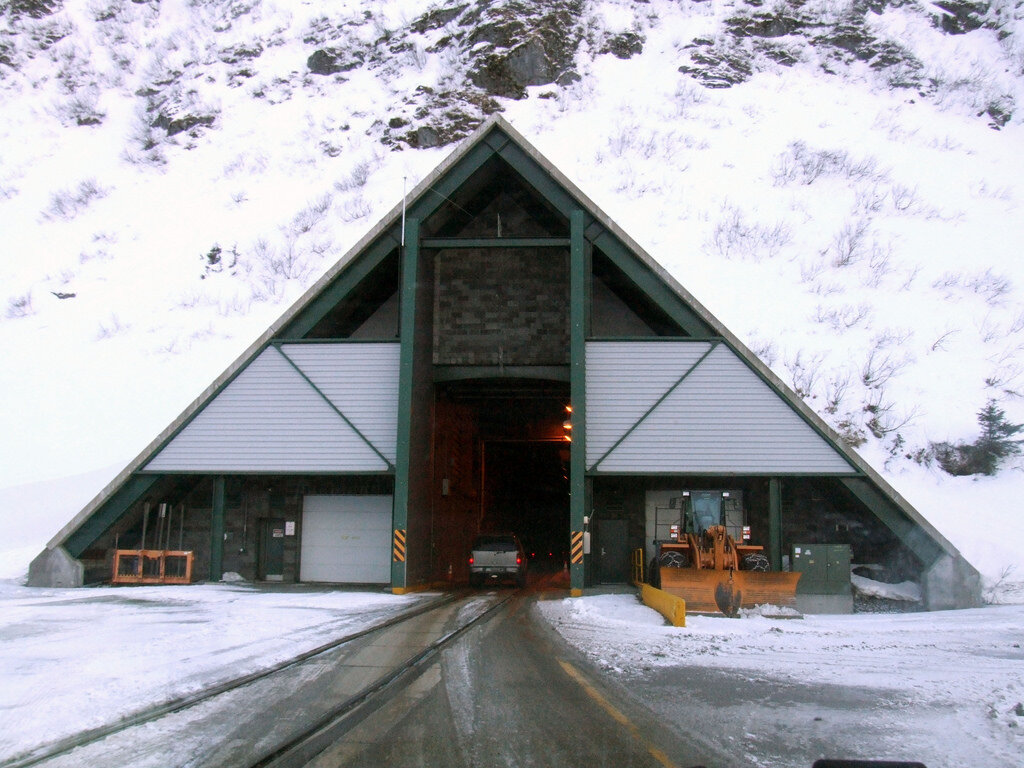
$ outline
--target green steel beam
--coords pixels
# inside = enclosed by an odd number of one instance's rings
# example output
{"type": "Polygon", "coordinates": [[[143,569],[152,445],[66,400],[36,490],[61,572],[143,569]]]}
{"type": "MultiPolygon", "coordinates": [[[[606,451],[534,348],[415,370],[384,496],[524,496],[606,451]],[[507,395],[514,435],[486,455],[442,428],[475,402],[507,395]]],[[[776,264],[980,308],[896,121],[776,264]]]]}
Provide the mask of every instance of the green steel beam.
{"type": "Polygon", "coordinates": [[[508,378],[557,381],[566,382],[570,380],[569,366],[543,366],[474,366],[440,365],[434,367],[433,381],[438,382],[457,381],[471,379],[504,379],[508,378]]]}
{"type": "Polygon", "coordinates": [[[489,160],[494,156],[494,151],[485,141],[473,147],[437,180],[435,186],[429,188],[407,208],[407,218],[415,218],[422,222],[446,202],[450,202],[449,197],[455,192],[489,160]]]}
{"type": "MultiPolygon", "coordinates": [[[[498,151],[499,156],[504,160],[539,194],[553,207],[568,218],[578,209],[578,203],[561,185],[553,179],[549,172],[542,167],[521,148],[513,143],[508,143],[498,151]]],[[[579,235],[583,238],[583,224],[579,235]]]]}
{"type": "Polygon", "coordinates": [[[489,248],[534,248],[557,247],[570,247],[570,238],[522,237],[498,237],[496,238],[424,238],[421,242],[421,249],[489,248]]]}
{"type": "Polygon", "coordinates": [[[917,523],[913,520],[866,478],[840,478],[840,482],[862,503],[892,531],[903,544],[920,559],[925,566],[930,566],[945,554],[945,550],[917,523]]]}
{"type": "Polygon", "coordinates": [[[63,545],[71,556],[77,558],[86,550],[116,522],[138,501],[145,495],[160,478],[160,475],[143,475],[133,474],[110,496],[67,538],[63,545]]]}
{"type": "Polygon", "coordinates": [[[614,265],[622,271],[629,280],[646,295],[690,336],[703,338],[715,335],[715,330],[701,320],[665,282],[662,278],[654,273],[609,232],[605,230],[593,240],[594,245],[612,261],[614,265]]]}
{"type": "Polygon", "coordinates": [[[768,556],[773,571],[780,571],[782,567],[782,495],[781,479],[772,476],[769,480],[769,513],[768,517],[769,531],[768,556]]]}
{"type": "Polygon", "coordinates": [[[502,148],[510,143],[510,140],[504,131],[494,130],[488,134],[484,142],[486,144],[495,152],[499,152],[502,148]]]}
{"type": "MultiPolygon", "coordinates": [[[[570,448],[570,527],[573,534],[584,531],[584,517],[586,513],[586,406],[585,349],[588,308],[586,302],[588,274],[583,230],[585,214],[580,210],[573,210],[570,215],[570,394],[572,408],[572,442],[570,448]]],[[[585,563],[573,562],[570,566],[571,595],[580,595],[585,584],[585,563]]]]}
{"type": "MultiPolygon", "coordinates": [[[[408,508],[410,497],[411,452],[415,349],[416,301],[419,253],[419,219],[410,217],[406,221],[404,250],[401,268],[400,311],[400,354],[399,391],[393,522],[393,529],[406,531],[408,527],[408,508]]],[[[402,589],[406,587],[406,562],[392,558],[392,589],[402,589]]]]}
{"type": "Polygon", "coordinates": [[[365,250],[347,267],[319,294],[311,301],[279,332],[275,338],[289,340],[301,339],[329,314],[337,304],[352,292],[391,253],[399,246],[396,235],[390,231],[384,233],[365,250]]]}
{"type": "Polygon", "coordinates": [[[590,471],[595,471],[600,463],[606,458],[640,426],[662,402],[672,394],[683,382],[714,350],[718,345],[717,341],[710,344],[709,348],[692,364],[672,386],[667,389],[623,435],[611,445],[603,455],[590,467],[590,471]]]}
{"type": "Polygon", "coordinates": [[[225,522],[224,518],[225,508],[225,477],[221,475],[214,478],[213,487],[211,522],[210,581],[220,581],[223,575],[223,553],[225,522]]]}

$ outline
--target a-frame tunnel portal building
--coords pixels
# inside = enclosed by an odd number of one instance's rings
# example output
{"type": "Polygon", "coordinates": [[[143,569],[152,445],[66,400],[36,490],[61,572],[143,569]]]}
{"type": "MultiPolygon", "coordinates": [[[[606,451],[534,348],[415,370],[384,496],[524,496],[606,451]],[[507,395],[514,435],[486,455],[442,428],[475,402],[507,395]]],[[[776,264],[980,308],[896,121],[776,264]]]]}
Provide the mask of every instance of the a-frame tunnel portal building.
{"type": "Polygon", "coordinates": [[[32,564],[29,583],[48,586],[108,580],[114,548],[143,548],[148,541],[195,553],[193,578],[217,580],[230,571],[249,579],[388,584],[398,593],[441,581],[466,581],[468,543],[479,530],[515,530],[530,550],[568,565],[574,595],[591,583],[628,579],[630,551],[643,549],[649,561],[659,510],[674,507],[683,493],[722,490],[778,570],[795,544],[846,543],[857,562],[878,563],[896,576],[920,581],[928,608],[966,607],[978,603],[979,576],[951,545],[738,340],[501,117],[486,122],[318,282],[98,496],[52,539],[32,564]]]}

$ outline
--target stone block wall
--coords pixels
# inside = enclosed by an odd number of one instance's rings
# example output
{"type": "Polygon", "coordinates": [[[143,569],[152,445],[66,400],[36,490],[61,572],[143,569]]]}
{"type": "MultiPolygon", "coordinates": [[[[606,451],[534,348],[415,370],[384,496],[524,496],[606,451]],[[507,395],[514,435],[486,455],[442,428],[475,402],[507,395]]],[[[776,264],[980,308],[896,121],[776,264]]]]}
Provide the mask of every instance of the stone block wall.
{"type": "Polygon", "coordinates": [[[561,249],[455,249],[439,251],[435,267],[434,362],[441,365],[485,365],[489,366],[564,365],[569,363],[569,292],[568,251],[561,249]]]}

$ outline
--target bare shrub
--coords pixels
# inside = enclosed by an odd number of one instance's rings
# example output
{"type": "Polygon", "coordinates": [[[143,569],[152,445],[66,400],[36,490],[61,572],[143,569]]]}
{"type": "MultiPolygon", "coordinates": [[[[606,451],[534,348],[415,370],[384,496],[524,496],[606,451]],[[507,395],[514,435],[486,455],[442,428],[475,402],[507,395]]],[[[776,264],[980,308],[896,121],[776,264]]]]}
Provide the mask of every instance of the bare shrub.
{"type": "Polygon", "coordinates": [[[346,223],[350,223],[367,217],[372,211],[372,206],[364,199],[360,196],[347,200],[342,205],[337,215],[346,223]]]}
{"type": "Polygon", "coordinates": [[[107,320],[100,323],[95,339],[100,340],[111,338],[128,330],[130,326],[122,322],[116,314],[111,314],[107,320]]]}
{"type": "Polygon", "coordinates": [[[832,415],[837,413],[845,397],[850,385],[852,376],[849,371],[838,371],[828,377],[825,383],[825,396],[826,402],[824,410],[827,414],[832,415]]]}
{"type": "Polygon", "coordinates": [[[759,260],[764,257],[772,258],[793,239],[790,227],[785,222],[776,222],[773,226],[747,222],[742,212],[737,208],[729,206],[725,217],[716,224],[709,245],[712,250],[727,258],[734,254],[759,260]]]}
{"type": "Polygon", "coordinates": [[[59,118],[66,123],[74,123],[80,126],[99,125],[107,115],[98,105],[100,93],[99,88],[85,87],[74,91],[67,101],[57,104],[55,110],[59,118]]]}
{"type": "Polygon", "coordinates": [[[822,374],[821,365],[825,356],[821,353],[815,353],[805,358],[802,350],[799,350],[793,358],[784,364],[790,375],[791,386],[795,393],[803,399],[815,399],[814,391],[817,383],[822,374]]]}
{"type": "Polygon", "coordinates": [[[930,347],[931,351],[945,351],[947,344],[952,337],[959,333],[959,330],[952,329],[946,331],[933,342],[930,347]]]}
{"type": "Polygon", "coordinates": [[[893,208],[897,211],[904,212],[918,205],[919,201],[916,187],[912,188],[899,184],[894,184],[889,191],[889,195],[893,208]]]}
{"type": "Polygon", "coordinates": [[[772,179],[775,186],[782,186],[793,183],[809,185],[824,177],[836,176],[856,181],[885,179],[886,174],[879,170],[877,162],[874,158],[852,159],[846,150],[811,149],[802,141],[790,143],[786,151],[777,156],[771,171],[772,179]]]}
{"type": "Polygon", "coordinates": [[[882,208],[889,192],[878,184],[865,185],[867,186],[858,187],[855,191],[855,196],[854,209],[858,212],[864,214],[870,214],[879,212],[882,208]]]}
{"type": "Polygon", "coordinates": [[[75,189],[61,190],[54,193],[47,209],[43,214],[44,218],[50,220],[71,220],[83,211],[95,200],[103,197],[109,192],[97,183],[95,179],[84,179],[75,189]]]}
{"type": "Polygon", "coordinates": [[[9,319],[14,319],[26,317],[34,314],[31,292],[27,292],[24,294],[8,298],[8,305],[5,312],[5,317],[9,319]]]}
{"type": "Polygon", "coordinates": [[[909,291],[921,271],[922,267],[920,265],[916,265],[913,269],[908,271],[904,280],[898,289],[902,292],[909,291]]]}
{"type": "Polygon", "coordinates": [[[218,314],[224,317],[229,317],[233,315],[243,316],[248,314],[251,308],[253,301],[253,296],[244,297],[236,293],[229,298],[220,300],[217,307],[218,314]]]}
{"type": "Polygon", "coordinates": [[[814,319],[819,323],[828,325],[836,331],[843,331],[853,328],[869,317],[871,313],[871,306],[866,303],[861,303],[855,306],[847,304],[840,307],[831,307],[827,308],[820,305],[816,308],[814,319]]]}
{"type": "Polygon", "coordinates": [[[290,231],[296,235],[304,234],[310,231],[323,219],[330,208],[333,200],[330,194],[324,194],[310,203],[295,215],[290,224],[290,231]]]}
{"type": "Polygon", "coordinates": [[[867,415],[865,426],[874,437],[880,439],[899,430],[912,423],[920,414],[920,409],[916,406],[908,412],[896,412],[894,404],[886,400],[882,389],[875,389],[868,401],[864,404],[863,409],[867,415]]]}
{"type": "Polygon", "coordinates": [[[880,390],[889,380],[901,373],[911,363],[911,358],[908,353],[899,353],[888,349],[896,343],[896,339],[883,334],[875,337],[873,346],[869,351],[867,358],[861,368],[860,376],[862,384],[870,389],[880,390]]]}
{"type": "Polygon", "coordinates": [[[1012,283],[1007,277],[994,273],[990,267],[983,272],[967,277],[964,281],[964,286],[975,293],[983,296],[988,304],[992,305],[1001,303],[1003,299],[1012,289],[1012,283]]]}
{"type": "MultiPolygon", "coordinates": [[[[1012,579],[1017,569],[1014,564],[1006,564],[995,578],[985,579],[983,593],[983,601],[988,604],[999,604],[1013,593],[1022,591],[1022,584],[1012,579]]],[[[1007,602],[1015,602],[1014,599],[1007,602]]]]}
{"type": "Polygon", "coordinates": [[[280,296],[287,281],[294,280],[302,282],[308,277],[312,270],[308,257],[299,247],[294,238],[287,238],[281,247],[275,247],[262,238],[253,245],[253,255],[256,265],[256,278],[259,284],[270,296],[280,296]]]}
{"type": "Polygon", "coordinates": [[[853,448],[856,448],[864,444],[867,440],[866,434],[858,421],[851,416],[847,415],[836,422],[833,426],[843,442],[853,448]]]}
{"type": "Polygon", "coordinates": [[[864,282],[865,287],[878,288],[886,277],[894,272],[891,264],[892,248],[891,244],[885,246],[873,241],[868,262],[868,272],[864,282]]]}
{"type": "Polygon", "coordinates": [[[831,263],[833,267],[844,267],[849,266],[862,260],[867,252],[867,240],[870,224],[867,219],[861,218],[843,225],[839,232],[834,235],[831,247],[832,257],[831,263]]]}
{"type": "Polygon", "coordinates": [[[771,368],[778,358],[778,353],[774,342],[770,340],[763,340],[755,342],[751,342],[751,349],[755,356],[771,368]]]}
{"type": "Polygon", "coordinates": [[[826,263],[824,259],[820,258],[812,258],[801,261],[800,268],[800,277],[802,283],[813,283],[826,271],[826,263]]]}
{"type": "Polygon", "coordinates": [[[636,155],[646,159],[651,158],[656,152],[658,148],[657,136],[653,131],[641,129],[638,125],[629,124],[620,126],[608,139],[608,147],[613,156],[620,158],[627,154],[636,155]]]}
{"type": "Polygon", "coordinates": [[[378,153],[368,157],[360,159],[354,164],[345,177],[333,184],[337,191],[343,192],[364,187],[372,174],[383,163],[384,157],[378,153]]]}

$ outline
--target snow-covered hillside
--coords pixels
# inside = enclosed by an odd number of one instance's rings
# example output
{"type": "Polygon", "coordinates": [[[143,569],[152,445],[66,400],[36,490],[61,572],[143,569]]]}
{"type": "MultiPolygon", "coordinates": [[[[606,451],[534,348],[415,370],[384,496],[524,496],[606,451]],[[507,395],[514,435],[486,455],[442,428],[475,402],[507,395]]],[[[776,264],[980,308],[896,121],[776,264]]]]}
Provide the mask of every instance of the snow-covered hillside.
{"type": "MultiPolygon", "coordinates": [[[[931,442],[975,439],[977,412],[994,397],[1013,423],[1024,422],[1024,261],[1017,250],[1024,239],[1024,11],[1012,3],[711,0],[485,2],[432,5],[405,0],[378,3],[235,0],[12,0],[0,9],[0,382],[0,488],[98,470],[77,485],[90,496],[157,433],[314,280],[489,113],[499,111],[861,451],[990,579],[1017,563],[1016,580],[1024,579],[1022,470],[1011,461],[996,478],[951,478],[923,459],[931,442]]],[[[42,521],[0,575],[15,575],[76,508],[59,509],[44,485],[0,494],[0,516],[42,521]]]]}

